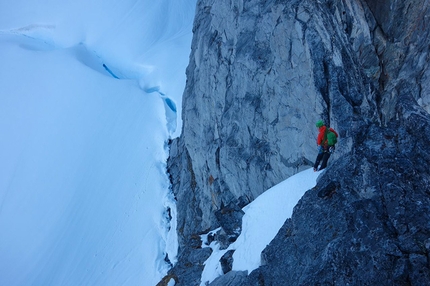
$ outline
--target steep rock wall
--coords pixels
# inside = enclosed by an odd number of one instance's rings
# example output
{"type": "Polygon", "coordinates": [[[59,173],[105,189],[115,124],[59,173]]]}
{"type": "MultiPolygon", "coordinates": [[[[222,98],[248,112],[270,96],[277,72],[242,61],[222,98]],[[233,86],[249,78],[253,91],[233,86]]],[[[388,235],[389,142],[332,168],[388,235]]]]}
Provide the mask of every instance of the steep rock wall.
{"type": "Polygon", "coordinates": [[[428,68],[429,57],[428,52],[429,24],[430,26],[429,3],[426,1],[399,1],[395,0],[387,1],[371,1],[365,0],[376,19],[376,24],[373,28],[374,38],[374,45],[376,49],[376,53],[380,60],[381,73],[379,77],[377,104],[385,111],[381,116],[381,120],[386,123],[396,115],[396,104],[400,95],[407,93],[413,97],[421,107],[430,112],[429,84],[428,83],[430,72],[428,68]]]}
{"type": "MultiPolygon", "coordinates": [[[[430,177],[428,166],[430,159],[428,143],[430,139],[430,119],[427,113],[413,105],[410,99],[400,96],[396,109],[397,120],[391,121],[383,128],[373,125],[363,130],[361,144],[351,153],[338,160],[320,179],[316,187],[306,193],[297,205],[292,218],[287,221],[274,239],[262,254],[263,265],[244,280],[242,285],[428,285],[430,280],[430,177]],[[323,199],[318,197],[317,192],[331,187],[332,196],[323,199]]],[[[237,276],[231,273],[231,277],[237,276]]]]}
{"type": "MultiPolygon", "coordinates": [[[[339,147],[331,165],[339,157],[344,167],[351,163],[356,169],[368,168],[366,172],[352,174],[338,168],[335,176],[358,176],[365,181],[373,172],[364,162],[354,157],[364,155],[355,151],[363,147],[363,132],[374,128],[391,129],[394,134],[402,125],[398,105],[401,100],[411,102],[407,108],[421,108],[429,112],[429,48],[428,25],[429,5],[426,1],[384,1],[380,2],[356,0],[333,1],[255,0],[246,1],[232,0],[200,0],[197,4],[194,32],[183,105],[183,131],[181,137],[171,142],[171,154],[168,164],[178,209],[179,261],[171,273],[181,285],[194,285],[198,283],[204,260],[209,254],[208,249],[201,249],[198,234],[220,226],[214,212],[231,203],[241,207],[270,187],[298,171],[311,166],[315,156],[316,120],[322,118],[340,133],[339,147]]],[[[418,135],[405,132],[410,136],[409,143],[418,135]]],[[[304,206],[304,212],[313,210],[304,206]]],[[[377,178],[370,184],[378,184],[377,178]]]]}

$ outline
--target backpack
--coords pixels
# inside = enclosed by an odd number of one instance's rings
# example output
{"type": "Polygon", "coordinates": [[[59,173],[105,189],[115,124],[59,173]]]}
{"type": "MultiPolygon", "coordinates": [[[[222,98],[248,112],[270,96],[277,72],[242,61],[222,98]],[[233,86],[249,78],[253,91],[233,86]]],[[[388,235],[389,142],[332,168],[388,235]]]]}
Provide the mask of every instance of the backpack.
{"type": "Polygon", "coordinates": [[[326,134],[327,142],[328,146],[334,146],[337,142],[337,137],[335,133],[329,130],[326,134]]]}

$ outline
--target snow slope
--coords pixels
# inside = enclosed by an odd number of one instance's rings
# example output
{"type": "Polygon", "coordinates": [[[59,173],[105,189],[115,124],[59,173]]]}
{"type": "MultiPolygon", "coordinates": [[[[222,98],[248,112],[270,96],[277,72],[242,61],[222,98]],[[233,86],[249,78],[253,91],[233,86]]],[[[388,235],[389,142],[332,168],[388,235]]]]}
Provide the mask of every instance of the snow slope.
{"type": "Polygon", "coordinates": [[[175,206],[169,194],[169,182],[164,170],[167,153],[165,142],[171,136],[177,136],[176,119],[179,111],[190,47],[192,20],[194,16],[195,0],[161,1],[69,1],[0,1],[0,165],[0,285],[155,285],[170,267],[164,260],[166,253],[174,263],[177,247],[174,224],[169,226],[166,209],[171,208],[170,214],[175,215],[175,206]]]}
{"type": "MultiPolygon", "coordinates": [[[[306,191],[310,189],[316,185],[316,181],[321,172],[314,172],[312,168],[301,172],[291,177],[266,191],[243,209],[245,213],[242,220],[242,231],[237,240],[224,250],[220,250],[219,245],[215,242],[211,242],[210,247],[214,250],[205,263],[205,267],[202,274],[201,285],[206,285],[205,282],[212,282],[214,279],[223,274],[219,260],[228,250],[235,250],[233,257],[233,270],[240,271],[247,270],[249,273],[261,265],[260,255],[263,250],[273,239],[286,220],[291,217],[294,207],[306,191]]],[[[202,237],[204,242],[206,237],[202,237]]]]}

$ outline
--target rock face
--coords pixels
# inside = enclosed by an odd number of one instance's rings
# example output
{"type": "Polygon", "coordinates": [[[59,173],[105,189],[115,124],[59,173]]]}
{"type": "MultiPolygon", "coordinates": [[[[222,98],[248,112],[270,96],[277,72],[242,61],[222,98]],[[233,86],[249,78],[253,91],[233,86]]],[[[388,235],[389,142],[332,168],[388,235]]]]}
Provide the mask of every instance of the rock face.
{"type": "Polygon", "coordinates": [[[414,109],[407,100],[401,99],[397,109],[399,121],[391,121],[386,128],[371,126],[362,133],[363,142],[350,154],[338,160],[322,177],[314,190],[308,191],[295,208],[292,218],[286,222],[270,245],[263,252],[262,257],[264,265],[252,273],[244,285],[430,285],[430,177],[427,166],[430,159],[428,143],[430,139],[430,121],[427,113],[414,109]],[[322,199],[317,196],[318,191],[334,181],[339,186],[331,198],[322,199]]]}
{"type": "MultiPolygon", "coordinates": [[[[430,227],[429,223],[430,103],[429,33],[430,2],[423,0],[386,1],[336,0],[198,0],[191,53],[183,102],[183,129],[181,137],[172,141],[168,166],[178,209],[179,261],[169,274],[180,285],[199,285],[203,263],[210,254],[207,248],[201,248],[198,235],[228,223],[219,215],[226,206],[235,211],[233,226],[241,216],[237,211],[267,189],[299,171],[311,166],[315,156],[316,121],[321,118],[341,135],[337,150],[317,188],[324,188],[327,182],[336,180],[336,193],[326,201],[317,197],[314,189],[307,193],[272,243],[263,253],[264,265],[246,277],[243,272],[231,272],[213,283],[232,285],[230,281],[242,281],[240,285],[362,285],[378,283],[423,285],[430,280],[429,273],[430,227]]],[[[233,230],[226,226],[225,234],[233,230]]]]}

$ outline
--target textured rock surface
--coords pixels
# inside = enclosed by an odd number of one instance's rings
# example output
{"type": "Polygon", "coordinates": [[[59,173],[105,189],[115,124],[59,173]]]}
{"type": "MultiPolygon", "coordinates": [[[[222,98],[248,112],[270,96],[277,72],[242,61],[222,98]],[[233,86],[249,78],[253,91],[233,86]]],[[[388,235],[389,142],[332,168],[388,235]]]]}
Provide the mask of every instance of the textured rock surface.
{"type": "Polygon", "coordinates": [[[398,109],[399,121],[391,122],[384,128],[373,126],[361,134],[364,141],[353,153],[342,158],[323,175],[315,189],[308,191],[298,204],[292,217],[282,227],[277,236],[263,252],[262,257],[265,264],[251,274],[248,281],[244,285],[429,285],[430,281],[429,253],[430,241],[430,176],[427,165],[430,160],[428,143],[430,139],[430,121],[428,115],[420,111],[409,112],[408,99],[398,109]],[[332,197],[324,200],[316,196],[317,192],[331,181],[335,181],[340,187],[332,197]]]}
{"type": "MultiPolygon", "coordinates": [[[[321,117],[340,133],[339,147],[323,179],[336,177],[340,187],[332,199],[322,200],[311,191],[304,197],[293,215],[264,254],[266,264],[249,276],[248,282],[257,285],[285,285],[277,279],[289,279],[290,285],[311,284],[321,278],[327,284],[370,283],[377,273],[391,281],[420,285],[421,279],[428,278],[428,239],[429,155],[428,121],[430,108],[429,29],[429,1],[299,0],[200,0],[197,4],[194,32],[183,105],[183,131],[181,137],[171,142],[171,155],[168,164],[178,209],[179,262],[168,275],[176,275],[178,285],[197,285],[208,249],[200,249],[198,235],[221,226],[214,213],[227,205],[243,206],[268,188],[312,164],[315,156],[315,121],[321,117]],[[285,277],[279,263],[290,264],[291,272],[285,277]],[[422,273],[413,272],[423,266],[422,273]],[[298,250],[306,254],[297,257],[298,250]],[[366,277],[359,277],[361,273],[369,273],[366,277]],[[370,259],[373,263],[363,264],[370,259]]],[[[242,280],[243,274],[232,273],[229,277],[242,280]]]]}
{"type": "Polygon", "coordinates": [[[242,225],[242,218],[244,214],[243,210],[232,202],[226,207],[221,206],[221,208],[214,213],[220,225],[227,235],[233,240],[234,242],[241,233],[242,225]]]}
{"type": "Polygon", "coordinates": [[[235,272],[237,271],[232,271],[227,273],[227,274],[216,279],[211,283],[211,286],[228,286],[247,285],[244,283],[248,283],[247,280],[247,271],[243,271],[235,272]]]}
{"type": "Polygon", "coordinates": [[[376,19],[376,25],[370,28],[374,28],[374,44],[378,56],[380,60],[381,73],[378,79],[379,80],[378,91],[379,95],[377,99],[378,103],[384,110],[384,114],[381,115],[384,122],[387,122],[395,116],[395,108],[397,100],[399,96],[406,93],[412,95],[423,108],[430,113],[430,88],[428,82],[430,74],[428,67],[429,57],[428,53],[429,49],[429,28],[430,22],[429,3],[426,1],[402,1],[398,0],[382,1],[377,1],[365,0],[376,19]]]}

